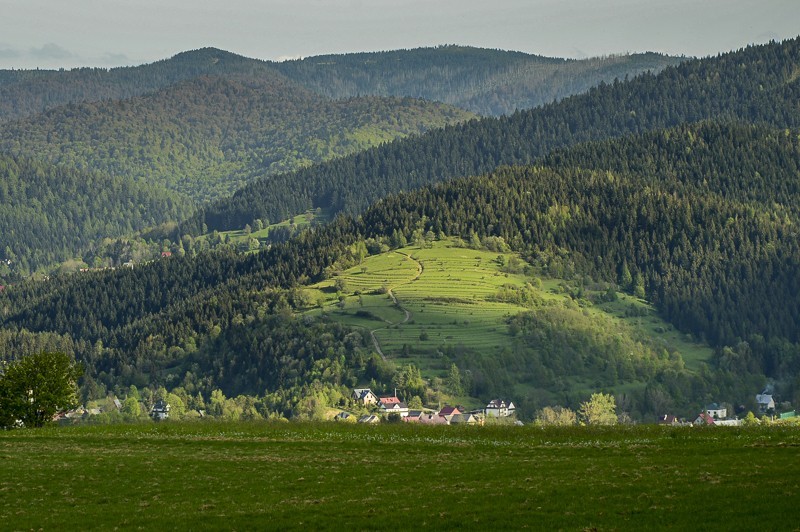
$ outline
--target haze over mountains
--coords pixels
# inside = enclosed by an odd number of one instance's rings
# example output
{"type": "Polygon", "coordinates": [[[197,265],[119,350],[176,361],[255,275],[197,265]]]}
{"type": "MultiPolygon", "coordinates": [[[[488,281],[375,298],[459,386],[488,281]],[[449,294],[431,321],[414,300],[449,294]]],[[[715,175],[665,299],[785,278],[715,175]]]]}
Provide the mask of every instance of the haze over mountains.
{"type": "MultiPolygon", "coordinates": [[[[798,211],[800,152],[800,40],[794,39],[669,66],[657,72],[601,85],[557,102],[497,118],[474,119],[452,106],[386,96],[333,100],[311,89],[344,97],[365,88],[380,92],[392,85],[447,92],[424,84],[437,66],[418,67],[439,51],[456,65],[444,71],[455,88],[449,101],[500,109],[503,91],[487,91],[493,79],[511,72],[507,95],[529,86],[523,56],[453,47],[270,65],[248,66],[263,79],[240,73],[226,79],[203,76],[120,101],[71,104],[0,125],[0,146],[14,154],[149,183],[176,195],[171,217],[187,210],[180,197],[208,198],[237,179],[251,182],[231,197],[211,202],[172,229],[185,254],[130,269],[87,273],[16,285],[0,293],[0,344],[12,353],[51,345],[75,355],[89,367],[86,395],[129,386],[163,386],[189,396],[209,396],[213,390],[258,397],[263,412],[308,416],[307,396],[327,405],[346,395],[347,387],[372,381],[378,389],[403,384],[409,394],[449,393],[433,384],[449,363],[472,377],[466,395],[482,400],[516,391],[527,416],[549,403],[576,404],[590,377],[592,387],[624,391],[631,415],[650,420],[666,405],[688,413],[711,399],[746,405],[769,379],[788,403],[798,398],[800,308],[798,211]],[[489,354],[465,346],[441,345],[424,380],[400,358],[397,368],[374,353],[365,333],[326,317],[326,302],[309,299],[310,285],[360,265],[367,255],[378,255],[433,240],[521,255],[530,288],[507,287],[497,297],[524,299],[527,310],[496,322],[505,342],[489,354]],[[276,221],[316,208],[343,216],[260,253],[241,254],[226,245],[209,252],[197,245],[203,232],[241,228],[260,219],[276,221]],[[674,329],[711,349],[689,366],[678,348],[656,333],[625,332],[618,344],[595,329],[610,321],[584,321],[620,296],[632,299],[627,312],[638,313],[645,298],[674,329]],[[414,68],[377,75],[373,66],[408,61],[414,68]],[[411,133],[416,134],[326,162],[328,158],[411,133]],[[550,293],[541,288],[543,280],[555,286],[550,293]],[[345,68],[331,74],[332,62],[345,68]]],[[[357,305],[364,295],[341,285],[339,303],[357,305]]],[[[8,175],[41,171],[34,163],[12,163],[8,175]]],[[[203,63],[218,52],[203,50],[196,57],[203,63]]],[[[468,309],[453,319],[468,322],[468,309]]],[[[573,75],[547,74],[563,81],[573,75]]],[[[446,298],[429,304],[456,304],[446,298]]]]}

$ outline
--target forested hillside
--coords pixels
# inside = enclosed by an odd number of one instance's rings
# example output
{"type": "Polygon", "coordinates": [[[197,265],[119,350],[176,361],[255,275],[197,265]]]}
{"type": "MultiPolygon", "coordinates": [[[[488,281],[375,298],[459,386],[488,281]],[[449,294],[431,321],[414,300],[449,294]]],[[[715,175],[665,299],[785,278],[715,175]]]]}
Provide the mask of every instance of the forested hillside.
{"type": "Polygon", "coordinates": [[[371,203],[390,193],[411,189],[455,177],[485,173],[503,164],[527,164],[554,149],[592,140],[598,140],[708,119],[729,119],[787,127],[800,126],[800,110],[797,105],[800,88],[800,38],[746,49],[717,57],[690,61],[665,69],[659,75],[645,74],[625,83],[606,84],[558,103],[496,119],[474,121],[431,132],[422,137],[395,142],[325,164],[255,182],[239,191],[231,198],[218,201],[207,207],[186,225],[187,232],[199,232],[203,223],[210,229],[240,228],[255,219],[279,219],[317,207],[349,213],[360,213],[371,203]]]}
{"type": "Polygon", "coordinates": [[[21,121],[7,123],[0,127],[0,151],[19,156],[35,156],[51,162],[135,179],[170,189],[196,201],[202,201],[228,193],[245,184],[252,174],[266,175],[289,170],[363,149],[378,143],[469,118],[468,114],[454,108],[413,99],[364,98],[338,101],[327,100],[279,78],[256,82],[204,77],[180,83],[154,93],[129,99],[67,105],[21,121]]]}
{"type": "Polygon", "coordinates": [[[624,55],[576,60],[551,58],[521,53],[451,45],[431,48],[337,55],[317,56],[274,64],[276,69],[306,87],[333,98],[343,98],[362,95],[401,96],[419,97],[451,104],[484,116],[497,116],[535,107],[583,92],[600,83],[633,77],[647,71],[657,72],[669,65],[676,65],[684,59],[652,53],[624,55]]]}
{"type": "MultiPolygon", "coordinates": [[[[63,105],[29,117],[0,124],[0,153],[16,161],[25,161],[22,171],[10,174],[2,185],[11,192],[0,194],[0,210],[5,237],[0,248],[0,281],[54,266],[67,259],[90,260],[87,246],[107,237],[115,238],[189,216],[198,203],[230,193],[256,177],[283,172],[360,150],[402,136],[414,134],[470,118],[470,114],[447,105],[408,98],[367,97],[333,101],[306,90],[261,63],[211,49],[180,55],[166,63],[116,72],[95,72],[99,83],[136,92],[186,77],[162,89],[127,99],[108,99],[63,105]]],[[[95,79],[86,72],[69,77],[78,85],[63,82],[67,87],[84,87],[76,81],[95,79]]],[[[35,72],[22,72],[15,77],[42,81],[35,72]]],[[[24,91],[14,98],[25,100],[24,91]]],[[[99,88],[95,96],[106,94],[99,88]]],[[[8,82],[1,87],[18,86],[8,82]]]]}
{"type": "MultiPolygon", "coordinates": [[[[664,369],[651,377],[671,396],[689,396],[698,404],[712,396],[738,402],[768,377],[777,379],[785,396],[791,396],[800,366],[800,287],[796,273],[800,267],[800,241],[797,229],[799,131],[710,122],[580,147],[553,155],[547,166],[507,167],[485,176],[462,179],[383,199],[357,219],[343,218],[258,254],[245,256],[224,252],[174,258],[132,270],[76,275],[11,287],[0,296],[0,311],[6,331],[20,330],[70,336],[84,348],[77,354],[89,363],[92,377],[105,385],[152,382],[206,392],[217,385],[231,392],[278,393],[283,382],[302,387],[298,375],[313,376],[321,384],[336,386],[348,380],[370,378],[386,383],[392,376],[369,358],[363,334],[324,333],[332,343],[323,355],[302,340],[308,318],[300,328],[284,324],[298,335],[276,350],[272,333],[275,313],[292,322],[291,312],[309,306],[300,285],[327,276],[332,268],[358,263],[359,250],[397,247],[422,235],[456,235],[467,241],[493,239],[519,251],[546,276],[570,280],[579,285],[605,280],[652,301],[665,317],[683,331],[706,340],[718,349],[712,373],[690,376],[664,369]],[[247,358],[247,373],[234,383],[228,371],[247,358]],[[247,343],[233,339],[241,336],[249,326],[247,343]],[[366,248],[352,245],[367,238],[366,248]],[[296,368],[282,375],[280,367],[296,368]]],[[[516,323],[521,342],[538,341],[545,317],[533,315],[516,323]]],[[[275,403],[287,408],[287,396],[275,403]]]]}
{"type": "Polygon", "coordinates": [[[101,174],[91,171],[80,171],[70,167],[49,164],[25,158],[0,155],[0,231],[2,246],[0,250],[0,281],[12,271],[22,276],[42,265],[61,262],[73,258],[76,251],[104,237],[126,234],[168,219],[188,215],[193,207],[176,195],[157,185],[147,185],[118,176],[101,174]]]}
{"type": "MultiPolygon", "coordinates": [[[[305,62],[283,64],[250,59],[212,48],[186,52],[149,65],[110,69],[78,69],[66,71],[0,71],[0,154],[58,166],[45,172],[93,173],[100,201],[96,207],[78,208],[73,201],[63,201],[57,213],[44,188],[28,188],[24,197],[16,195],[14,204],[2,205],[5,227],[21,227],[33,220],[22,212],[36,210],[38,218],[75,220],[54,230],[55,242],[47,242],[47,222],[31,226],[45,229],[34,234],[30,228],[10,233],[0,248],[0,260],[14,262],[10,272],[0,271],[0,279],[6,280],[38,270],[50,269],[71,258],[91,262],[99,245],[91,239],[114,238],[155,225],[181,220],[189,214],[189,205],[223,197],[252,181],[359,151],[401,137],[466,120],[473,115],[450,106],[418,100],[416,96],[455,101],[463,93],[467,75],[483,88],[469,91],[470,98],[484,98],[487,87],[514,87],[514,98],[533,96],[546,87],[562,96],[611,76],[635,74],[644,68],[658,68],[669,59],[652,55],[577,62],[545,59],[517,53],[453,47],[374,54],[380,61],[368,69],[373,80],[382,68],[392,90],[372,90],[360,85],[354,93],[318,94],[321,81],[305,62]],[[114,183],[168,199],[174,207],[138,202],[152,208],[146,212],[133,203],[109,210],[106,198],[118,192],[102,188],[114,183]],[[428,88],[420,93],[409,82],[429,78],[428,88]],[[546,65],[559,65],[557,75],[546,65]]],[[[357,56],[343,56],[335,74],[336,80],[360,79],[357,56]]],[[[291,200],[262,220],[279,220],[297,213],[291,200]]]]}

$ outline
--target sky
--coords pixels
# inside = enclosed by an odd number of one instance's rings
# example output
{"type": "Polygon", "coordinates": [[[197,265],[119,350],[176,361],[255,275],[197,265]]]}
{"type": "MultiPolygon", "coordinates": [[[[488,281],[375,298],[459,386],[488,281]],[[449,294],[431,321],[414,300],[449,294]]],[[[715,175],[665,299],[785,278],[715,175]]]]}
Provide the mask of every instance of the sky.
{"type": "Polygon", "coordinates": [[[148,63],[173,56],[178,52],[212,46],[253,58],[277,60],[333,53],[388,50],[454,44],[518,51],[547,56],[579,58],[602,55],[650,51],[700,57],[800,35],[800,0],[268,0],[0,0],[0,68],[71,68],[81,66],[110,67],[148,63]]]}

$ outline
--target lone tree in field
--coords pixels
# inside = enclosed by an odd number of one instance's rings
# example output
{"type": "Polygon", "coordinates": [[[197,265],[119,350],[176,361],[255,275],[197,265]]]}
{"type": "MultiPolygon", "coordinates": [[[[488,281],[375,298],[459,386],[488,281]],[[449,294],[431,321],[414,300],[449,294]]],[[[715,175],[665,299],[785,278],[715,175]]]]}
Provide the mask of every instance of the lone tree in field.
{"type": "Polygon", "coordinates": [[[586,424],[593,425],[613,425],[617,423],[616,408],[615,398],[611,394],[596,393],[591,395],[588,401],[581,403],[579,413],[582,419],[586,424]]]}
{"type": "Polygon", "coordinates": [[[51,420],[54,414],[60,410],[71,408],[77,405],[77,379],[82,375],[82,368],[68,355],[61,353],[41,353],[23,357],[7,366],[0,379],[0,426],[10,427],[20,421],[27,427],[40,427],[51,420]]]}

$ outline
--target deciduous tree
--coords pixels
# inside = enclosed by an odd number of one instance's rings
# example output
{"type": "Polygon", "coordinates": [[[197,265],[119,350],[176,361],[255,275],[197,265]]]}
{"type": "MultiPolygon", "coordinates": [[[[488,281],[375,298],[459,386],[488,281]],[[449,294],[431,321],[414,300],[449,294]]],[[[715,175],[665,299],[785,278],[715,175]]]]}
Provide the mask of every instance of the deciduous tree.
{"type": "Polygon", "coordinates": [[[77,380],[82,373],[82,367],[66,354],[45,352],[24,357],[9,365],[0,379],[0,424],[11,427],[19,420],[27,427],[39,427],[50,421],[58,410],[73,408],[77,403],[77,380]]]}
{"type": "Polygon", "coordinates": [[[616,408],[616,403],[613,395],[600,393],[596,393],[591,395],[588,401],[581,403],[579,412],[581,417],[584,422],[590,425],[613,425],[617,423],[616,408]]]}

